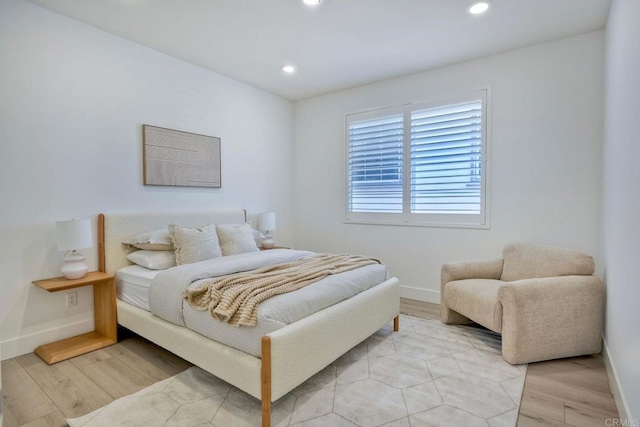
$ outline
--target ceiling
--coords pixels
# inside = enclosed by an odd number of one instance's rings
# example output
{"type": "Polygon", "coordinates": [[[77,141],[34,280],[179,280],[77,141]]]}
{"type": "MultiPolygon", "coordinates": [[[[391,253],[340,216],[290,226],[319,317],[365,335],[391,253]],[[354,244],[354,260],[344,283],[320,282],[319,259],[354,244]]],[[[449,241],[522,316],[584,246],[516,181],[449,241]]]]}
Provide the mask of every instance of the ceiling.
{"type": "Polygon", "coordinates": [[[30,0],[31,2],[133,41],[292,100],[297,100],[472,59],[603,28],[606,22],[611,0],[492,0],[492,7],[484,16],[472,16],[465,12],[470,0],[324,0],[319,6],[310,7],[297,0],[30,0]],[[298,72],[287,76],[280,68],[287,63],[296,64],[298,72]]]}

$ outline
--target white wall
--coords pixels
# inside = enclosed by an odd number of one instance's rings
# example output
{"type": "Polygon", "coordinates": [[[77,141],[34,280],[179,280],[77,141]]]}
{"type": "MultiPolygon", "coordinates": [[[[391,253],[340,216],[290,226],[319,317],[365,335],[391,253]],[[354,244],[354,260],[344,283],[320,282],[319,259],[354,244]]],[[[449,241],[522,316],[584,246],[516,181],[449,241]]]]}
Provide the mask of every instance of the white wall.
{"type": "Polygon", "coordinates": [[[319,251],[360,253],[379,257],[401,281],[403,296],[439,303],[439,278],[441,265],[447,261],[498,258],[505,244],[518,241],[546,243],[580,249],[598,257],[600,248],[602,117],[603,90],[602,85],[604,41],[602,30],[482,59],[297,102],[295,106],[295,172],[294,201],[296,246],[319,251]],[[344,224],[345,114],[367,108],[424,99],[436,95],[476,89],[491,86],[491,141],[491,230],[344,224]]]}
{"type": "Polygon", "coordinates": [[[638,329],[640,325],[640,226],[640,169],[637,162],[640,157],[640,127],[638,117],[640,109],[640,3],[636,0],[614,0],[607,23],[605,81],[606,94],[604,156],[604,217],[603,224],[607,295],[605,337],[606,349],[619,386],[618,402],[621,417],[627,417],[638,425],[640,421],[640,333],[638,329]]]}
{"type": "MultiPolygon", "coordinates": [[[[0,116],[0,265],[1,277],[0,316],[4,358],[31,351],[39,344],[92,329],[92,296],[90,288],[79,289],[79,307],[66,309],[64,293],[50,294],[32,285],[30,281],[59,275],[62,256],[55,248],[54,221],[73,218],[94,218],[99,212],[244,208],[251,214],[274,209],[278,214],[277,242],[284,244],[293,244],[292,204],[293,106],[289,101],[19,0],[1,0],[0,5],[0,116]],[[222,189],[147,187],[142,185],[142,123],[222,137],[222,189]]],[[[97,269],[97,248],[85,250],[90,268],[97,269]]]]}

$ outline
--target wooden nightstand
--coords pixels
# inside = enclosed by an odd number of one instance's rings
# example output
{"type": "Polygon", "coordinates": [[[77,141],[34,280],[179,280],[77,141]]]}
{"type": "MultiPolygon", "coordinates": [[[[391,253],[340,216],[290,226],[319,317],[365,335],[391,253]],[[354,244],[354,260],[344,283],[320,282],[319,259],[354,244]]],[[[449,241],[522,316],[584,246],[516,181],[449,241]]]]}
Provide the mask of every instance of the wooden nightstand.
{"type": "Polygon", "coordinates": [[[274,246],[271,248],[265,248],[261,247],[259,248],[261,251],[275,249],[291,249],[290,247],[278,246],[274,246]]]}
{"type": "Polygon", "coordinates": [[[90,285],[94,286],[94,303],[95,331],[41,346],[36,349],[35,353],[47,363],[52,364],[115,344],[117,340],[116,292],[114,276],[103,272],[91,272],[81,279],[71,280],[61,277],[35,281],[32,283],[50,292],[56,292],[90,285]]]}

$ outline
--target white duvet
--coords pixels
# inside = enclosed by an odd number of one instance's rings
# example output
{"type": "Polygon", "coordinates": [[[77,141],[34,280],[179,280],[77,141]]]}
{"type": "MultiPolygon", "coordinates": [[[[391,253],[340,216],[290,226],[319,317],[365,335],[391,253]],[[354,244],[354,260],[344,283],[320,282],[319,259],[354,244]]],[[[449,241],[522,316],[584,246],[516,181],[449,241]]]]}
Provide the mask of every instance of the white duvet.
{"type": "Polygon", "coordinates": [[[182,297],[184,290],[192,286],[197,286],[201,280],[233,273],[252,270],[262,267],[295,260],[312,255],[312,252],[292,250],[269,250],[225,257],[180,266],[165,270],[156,275],[151,284],[149,292],[150,309],[153,314],[175,324],[186,327],[207,337],[260,358],[260,341],[263,336],[314,313],[353,296],[382,282],[387,279],[387,268],[379,264],[367,266],[325,278],[297,291],[273,297],[261,303],[258,309],[258,325],[254,327],[235,327],[214,319],[208,311],[201,312],[193,309],[182,297]]]}

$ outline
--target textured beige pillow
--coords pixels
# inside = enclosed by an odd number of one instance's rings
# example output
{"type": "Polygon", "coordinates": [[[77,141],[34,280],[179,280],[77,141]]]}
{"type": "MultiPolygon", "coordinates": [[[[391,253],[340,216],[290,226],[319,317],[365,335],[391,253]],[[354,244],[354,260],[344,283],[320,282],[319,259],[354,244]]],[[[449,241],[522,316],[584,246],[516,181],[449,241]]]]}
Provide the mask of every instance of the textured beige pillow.
{"type": "MultiPolygon", "coordinates": [[[[265,235],[252,227],[251,223],[248,222],[244,224],[247,224],[252,230],[253,238],[255,242],[257,247],[260,248],[261,243],[265,237],[265,235]]],[[[231,226],[238,227],[243,224],[220,224],[217,226],[231,226]]]]}
{"type": "Polygon", "coordinates": [[[249,224],[241,224],[239,225],[234,224],[220,225],[216,226],[216,229],[223,257],[224,256],[260,251],[254,238],[253,230],[249,224]]]}
{"type": "Polygon", "coordinates": [[[222,256],[215,225],[211,224],[196,229],[181,226],[176,224],[169,224],[169,230],[173,244],[175,248],[175,255],[177,265],[193,263],[222,256]]]}

